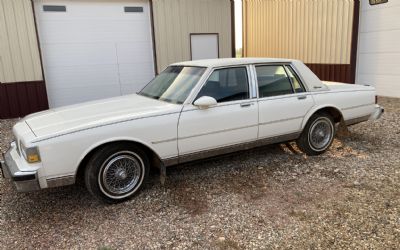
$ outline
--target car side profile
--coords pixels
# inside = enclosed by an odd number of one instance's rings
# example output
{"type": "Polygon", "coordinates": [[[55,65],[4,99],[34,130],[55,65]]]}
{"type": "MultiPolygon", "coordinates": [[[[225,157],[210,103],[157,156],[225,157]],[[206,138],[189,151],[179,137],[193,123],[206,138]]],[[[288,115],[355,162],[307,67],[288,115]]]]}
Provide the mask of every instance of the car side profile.
{"type": "Polygon", "coordinates": [[[17,190],[23,192],[74,184],[79,177],[83,178],[90,193],[104,202],[113,203],[128,199],[138,192],[148,175],[151,166],[160,168],[264,145],[295,140],[300,149],[308,155],[317,155],[326,151],[333,141],[337,123],[351,125],[372,119],[378,119],[384,110],[376,103],[375,89],[370,86],[323,82],[306,66],[298,60],[262,58],[244,58],[240,59],[217,59],[183,62],[170,65],[140,91],[134,94],[53,109],[30,115],[20,120],[13,128],[15,139],[4,157],[1,167],[5,177],[11,179],[17,190]]]}

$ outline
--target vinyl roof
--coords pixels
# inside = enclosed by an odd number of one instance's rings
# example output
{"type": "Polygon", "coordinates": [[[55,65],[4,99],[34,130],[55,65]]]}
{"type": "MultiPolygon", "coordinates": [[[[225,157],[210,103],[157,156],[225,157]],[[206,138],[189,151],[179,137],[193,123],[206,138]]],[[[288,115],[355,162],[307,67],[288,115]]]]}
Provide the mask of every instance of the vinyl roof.
{"type": "Polygon", "coordinates": [[[271,58],[222,58],[220,59],[208,59],[202,60],[188,61],[171,64],[174,65],[190,66],[205,67],[219,67],[237,65],[247,64],[264,63],[284,62],[282,63],[297,61],[293,59],[271,58]]]}

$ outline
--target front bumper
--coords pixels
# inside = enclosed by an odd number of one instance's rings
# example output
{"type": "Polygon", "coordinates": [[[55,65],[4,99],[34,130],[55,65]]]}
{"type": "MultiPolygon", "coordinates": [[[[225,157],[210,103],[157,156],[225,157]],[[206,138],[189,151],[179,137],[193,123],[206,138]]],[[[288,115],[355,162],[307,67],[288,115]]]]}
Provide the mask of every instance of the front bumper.
{"type": "Polygon", "coordinates": [[[376,120],[380,118],[384,112],[384,107],[383,109],[380,105],[376,104],[374,108],[374,111],[370,117],[369,120],[376,120]]]}
{"type": "Polygon", "coordinates": [[[0,161],[1,168],[4,178],[9,179],[12,181],[18,192],[27,192],[41,190],[38,178],[37,171],[21,171],[18,165],[12,156],[12,151],[15,150],[15,142],[7,152],[3,155],[4,161],[0,161]]]}

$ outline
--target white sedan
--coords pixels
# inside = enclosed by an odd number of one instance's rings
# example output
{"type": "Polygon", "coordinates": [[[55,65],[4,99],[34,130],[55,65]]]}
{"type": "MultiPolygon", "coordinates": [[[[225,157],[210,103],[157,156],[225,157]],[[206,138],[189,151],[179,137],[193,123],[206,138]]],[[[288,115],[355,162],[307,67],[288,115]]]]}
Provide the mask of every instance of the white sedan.
{"type": "Polygon", "coordinates": [[[148,175],[150,167],[155,166],[165,172],[165,167],[181,163],[273,143],[295,140],[302,151],[309,155],[321,154],[329,148],[335,135],[335,124],[341,122],[348,125],[379,118],[384,110],[377,104],[374,87],[358,85],[322,82],[301,61],[285,59],[246,58],[242,59],[221,59],[194,61],[172,64],[156,77],[139,92],[135,94],[54,109],[30,115],[19,121],[13,128],[15,140],[4,157],[1,167],[5,177],[11,179],[18,191],[30,191],[73,184],[81,177],[90,193],[101,200],[110,203],[122,201],[131,197],[139,190],[148,175]]]}

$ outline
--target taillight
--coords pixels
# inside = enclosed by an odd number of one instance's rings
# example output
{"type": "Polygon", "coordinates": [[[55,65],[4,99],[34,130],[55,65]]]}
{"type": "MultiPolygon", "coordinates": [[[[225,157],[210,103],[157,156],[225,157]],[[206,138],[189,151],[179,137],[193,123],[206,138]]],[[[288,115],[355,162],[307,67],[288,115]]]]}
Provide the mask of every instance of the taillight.
{"type": "Polygon", "coordinates": [[[378,102],[378,96],[376,94],[375,99],[375,104],[379,103],[378,102]]]}

